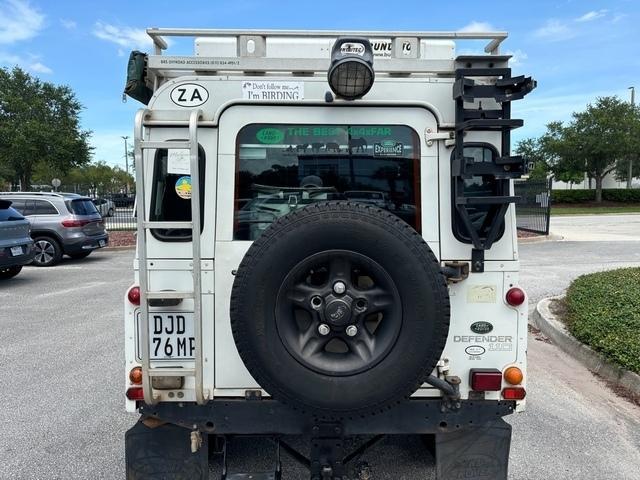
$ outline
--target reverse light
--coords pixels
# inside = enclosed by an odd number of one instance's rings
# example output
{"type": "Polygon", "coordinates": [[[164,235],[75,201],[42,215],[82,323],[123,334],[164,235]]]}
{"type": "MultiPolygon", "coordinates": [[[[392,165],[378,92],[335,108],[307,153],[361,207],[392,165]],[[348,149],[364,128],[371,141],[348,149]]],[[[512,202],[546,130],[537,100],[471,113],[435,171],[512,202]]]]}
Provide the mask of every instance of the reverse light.
{"type": "Polygon", "coordinates": [[[475,391],[500,391],[502,384],[502,373],[496,369],[471,369],[470,374],[471,389],[475,391]]]}
{"type": "Polygon", "coordinates": [[[506,296],[506,301],[509,305],[514,306],[519,306],[524,303],[526,297],[525,292],[521,289],[517,287],[513,287],[507,291],[506,296]]]}
{"type": "Polygon", "coordinates": [[[522,383],[523,379],[523,373],[518,367],[512,366],[505,370],[503,375],[506,382],[512,385],[518,385],[522,383]]]}
{"type": "Polygon", "coordinates": [[[126,397],[130,400],[144,400],[144,396],[143,389],[142,387],[132,387],[126,390],[126,397]]]}
{"type": "Polygon", "coordinates": [[[502,390],[502,395],[504,399],[509,400],[523,400],[526,395],[526,390],[522,387],[507,387],[502,390]]]}
{"type": "Polygon", "coordinates": [[[339,37],[334,44],[331,55],[331,63],[328,73],[329,86],[336,96],[349,100],[353,100],[364,96],[372,87],[375,75],[373,68],[373,53],[371,45],[368,39],[355,37],[339,37]]]}
{"type": "Polygon", "coordinates": [[[139,286],[132,286],[128,292],[127,297],[130,303],[134,304],[135,305],[140,305],[140,290],[139,286]]]}
{"type": "Polygon", "coordinates": [[[142,381],[142,368],[139,366],[135,366],[129,373],[129,379],[132,384],[137,385],[141,385],[142,381]]]}
{"type": "Polygon", "coordinates": [[[88,220],[66,219],[61,222],[62,226],[69,228],[78,227],[82,227],[92,222],[88,220]]]}

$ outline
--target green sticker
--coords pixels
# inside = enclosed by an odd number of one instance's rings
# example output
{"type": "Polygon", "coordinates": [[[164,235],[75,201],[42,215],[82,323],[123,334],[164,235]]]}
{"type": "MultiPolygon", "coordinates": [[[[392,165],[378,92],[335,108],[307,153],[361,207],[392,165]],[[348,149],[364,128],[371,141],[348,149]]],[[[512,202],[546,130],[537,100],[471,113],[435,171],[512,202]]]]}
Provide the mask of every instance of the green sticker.
{"type": "Polygon", "coordinates": [[[284,139],[284,132],[276,128],[272,128],[262,128],[256,133],[256,137],[260,143],[267,144],[276,144],[281,143],[284,139]]]}

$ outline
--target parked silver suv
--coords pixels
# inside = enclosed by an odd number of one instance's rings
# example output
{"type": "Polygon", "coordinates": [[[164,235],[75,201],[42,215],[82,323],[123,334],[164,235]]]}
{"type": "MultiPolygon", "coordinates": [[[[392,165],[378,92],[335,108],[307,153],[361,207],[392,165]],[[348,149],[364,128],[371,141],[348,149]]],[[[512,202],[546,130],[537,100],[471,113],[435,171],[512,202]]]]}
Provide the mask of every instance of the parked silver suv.
{"type": "Polygon", "coordinates": [[[105,229],[102,218],[90,198],[69,193],[21,192],[0,192],[0,199],[10,200],[13,208],[19,212],[31,222],[31,235],[34,241],[35,255],[33,264],[39,266],[51,266],[57,264],[65,253],[72,258],[83,258],[89,255],[93,250],[104,247],[108,244],[108,235],[105,229]]]}

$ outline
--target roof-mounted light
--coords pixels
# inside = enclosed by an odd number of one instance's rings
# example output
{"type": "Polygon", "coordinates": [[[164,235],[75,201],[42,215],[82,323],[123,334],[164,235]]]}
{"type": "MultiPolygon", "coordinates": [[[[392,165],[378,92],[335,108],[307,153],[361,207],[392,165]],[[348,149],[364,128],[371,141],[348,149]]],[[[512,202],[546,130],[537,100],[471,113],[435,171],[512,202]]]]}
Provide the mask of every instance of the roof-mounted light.
{"type": "Polygon", "coordinates": [[[337,97],[352,100],[362,97],[370,90],[374,82],[373,53],[371,45],[368,39],[355,37],[339,37],[332,48],[331,63],[328,73],[328,81],[331,89],[337,97]]]}

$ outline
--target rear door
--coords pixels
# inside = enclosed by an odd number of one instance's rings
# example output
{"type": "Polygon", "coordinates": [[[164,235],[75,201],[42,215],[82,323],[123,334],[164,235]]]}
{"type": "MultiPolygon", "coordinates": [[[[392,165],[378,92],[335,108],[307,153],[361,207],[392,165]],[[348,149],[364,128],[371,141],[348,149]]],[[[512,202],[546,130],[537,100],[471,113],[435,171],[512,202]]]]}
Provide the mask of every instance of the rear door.
{"type": "Polygon", "coordinates": [[[230,328],[229,307],[233,275],[252,242],[278,217],[317,201],[336,200],[361,201],[388,209],[420,231],[435,253],[439,256],[438,181],[438,151],[436,145],[428,146],[424,140],[426,130],[436,131],[436,121],[431,112],[423,108],[306,106],[235,106],[222,113],[219,126],[217,210],[215,252],[215,379],[217,395],[244,395],[244,389],[257,387],[238,355],[230,328]]]}

